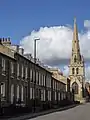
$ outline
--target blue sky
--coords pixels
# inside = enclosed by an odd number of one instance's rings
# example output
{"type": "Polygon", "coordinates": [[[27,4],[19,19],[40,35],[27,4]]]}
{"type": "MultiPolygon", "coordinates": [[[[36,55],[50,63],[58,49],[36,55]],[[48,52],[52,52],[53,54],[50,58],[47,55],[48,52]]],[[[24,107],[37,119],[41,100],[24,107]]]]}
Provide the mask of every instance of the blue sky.
{"type": "MultiPolygon", "coordinates": [[[[64,65],[63,62],[64,61],[59,59],[66,57],[70,53],[71,55],[70,50],[72,45],[69,44],[72,39],[72,29],[69,31],[67,30],[71,28],[69,27],[65,27],[66,24],[73,26],[73,20],[76,15],[78,25],[78,29],[80,33],[82,30],[84,34],[81,34],[82,37],[81,40],[84,56],[89,56],[90,54],[89,47],[90,49],[90,38],[88,38],[88,34],[90,37],[90,29],[88,30],[87,31],[84,27],[84,22],[85,20],[89,20],[89,29],[90,27],[90,0],[0,0],[0,37],[10,37],[13,44],[19,44],[22,39],[22,45],[26,51],[31,51],[29,52],[33,53],[32,41],[29,40],[34,37],[32,36],[37,34],[41,36],[43,40],[47,39],[44,43],[43,44],[41,40],[41,46],[38,47],[40,55],[43,59],[47,57],[49,61],[52,60],[52,56],[50,55],[53,55],[54,60],[58,61],[62,69],[64,65]],[[66,51],[65,49],[65,45],[64,40],[66,43],[66,51]],[[32,32],[33,30],[38,31],[33,33],[32,32]],[[60,32],[59,36],[58,36],[57,32],[60,32]],[[47,40],[48,40],[49,43],[47,45],[47,40]],[[61,28],[58,28],[58,26],[61,26],[61,28]],[[64,35],[62,39],[62,37],[61,34],[64,35]],[[45,49],[45,43],[47,47],[45,49]],[[48,56],[44,56],[47,54],[48,52],[48,56]],[[41,52],[41,48],[42,46],[42,50],[41,52]],[[59,51],[59,55],[58,53],[57,51],[59,51]],[[62,27],[63,25],[64,27],[64,28],[62,27]],[[39,28],[42,27],[42,29],[39,28]],[[28,36],[27,38],[25,37],[28,36]],[[56,35],[57,33],[57,37],[56,35]],[[57,40],[57,44],[56,42],[57,40]],[[65,56],[64,54],[65,52],[65,56]]],[[[86,67],[88,72],[89,79],[90,77],[89,73],[90,71],[90,66],[89,62],[90,60],[90,56],[89,59],[86,63],[86,67]]],[[[67,66],[68,64],[68,60],[66,64],[67,66]]],[[[67,68],[65,68],[66,70],[67,73],[67,68]]]]}
{"type": "Polygon", "coordinates": [[[78,20],[78,24],[79,30],[82,30],[83,28],[83,23],[85,19],[90,19],[90,0],[0,0],[0,37],[11,37],[13,43],[19,43],[19,42],[22,38],[23,37],[29,34],[33,30],[38,30],[42,25],[42,27],[47,26],[63,25],[68,24],[72,25],[74,16],[76,16],[78,20]]]}

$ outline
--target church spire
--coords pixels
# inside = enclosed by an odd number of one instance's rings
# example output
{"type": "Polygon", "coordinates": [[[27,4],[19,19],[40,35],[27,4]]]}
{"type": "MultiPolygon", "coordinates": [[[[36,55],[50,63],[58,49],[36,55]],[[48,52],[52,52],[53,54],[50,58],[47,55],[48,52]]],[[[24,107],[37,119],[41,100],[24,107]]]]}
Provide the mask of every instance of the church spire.
{"type": "Polygon", "coordinates": [[[81,101],[80,102],[84,99],[83,98],[85,87],[85,71],[84,60],[80,53],[80,49],[78,35],[78,31],[77,27],[76,18],[74,18],[74,28],[73,33],[72,48],[72,55],[70,60],[69,71],[69,76],[71,80],[70,85],[70,86],[74,91],[75,100],[77,101],[81,101]]]}
{"type": "Polygon", "coordinates": [[[73,39],[74,41],[78,41],[78,33],[76,21],[76,16],[74,19],[74,26],[73,39]]]}
{"type": "Polygon", "coordinates": [[[79,43],[78,36],[78,31],[76,22],[76,18],[74,18],[74,28],[73,35],[72,48],[72,57],[76,56],[75,57],[77,61],[80,61],[81,60],[80,51],[79,43]]]}

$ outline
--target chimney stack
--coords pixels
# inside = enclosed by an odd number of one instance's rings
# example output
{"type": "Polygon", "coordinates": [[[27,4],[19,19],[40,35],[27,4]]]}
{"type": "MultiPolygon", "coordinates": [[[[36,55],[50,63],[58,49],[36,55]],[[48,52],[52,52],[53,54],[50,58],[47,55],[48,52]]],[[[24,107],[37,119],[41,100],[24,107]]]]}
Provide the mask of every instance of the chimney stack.
{"type": "Polygon", "coordinates": [[[6,38],[2,37],[4,38],[0,38],[0,42],[5,45],[11,45],[11,43],[10,38],[6,38]]]}

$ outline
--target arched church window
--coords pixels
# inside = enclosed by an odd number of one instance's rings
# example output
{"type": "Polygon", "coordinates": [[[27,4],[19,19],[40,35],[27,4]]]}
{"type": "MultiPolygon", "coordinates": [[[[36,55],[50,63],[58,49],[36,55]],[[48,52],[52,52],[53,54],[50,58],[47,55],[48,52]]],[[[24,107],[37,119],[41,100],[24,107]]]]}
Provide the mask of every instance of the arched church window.
{"type": "Polygon", "coordinates": [[[76,74],[78,74],[79,73],[79,69],[77,67],[76,69],[76,74]]]}
{"type": "Polygon", "coordinates": [[[74,58],[74,62],[76,62],[76,55],[74,58]]]}
{"type": "Polygon", "coordinates": [[[72,74],[74,74],[74,68],[72,68],[72,74]]]}
{"type": "Polygon", "coordinates": [[[75,81],[72,85],[72,89],[74,92],[74,94],[78,94],[78,85],[75,81]]]}

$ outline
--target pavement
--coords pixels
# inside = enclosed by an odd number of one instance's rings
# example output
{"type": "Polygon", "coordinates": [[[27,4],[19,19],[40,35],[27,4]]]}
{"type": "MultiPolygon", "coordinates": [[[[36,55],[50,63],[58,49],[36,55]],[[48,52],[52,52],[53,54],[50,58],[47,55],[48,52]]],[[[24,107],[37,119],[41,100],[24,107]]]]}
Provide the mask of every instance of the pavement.
{"type": "Polygon", "coordinates": [[[80,105],[70,109],[63,111],[60,112],[60,111],[45,115],[36,117],[37,118],[29,119],[27,120],[90,120],[90,103],[86,103],[81,105],[80,105]]]}
{"type": "MultiPolygon", "coordinates": [[[[24,114],[24,115],[21,115],[13,118],[6,118],[6,119],[2,119],[2,120],[27,120],[28,119],[28,120],[32,118],[36,118],[40,116],[47,115],[47,114],[55,113],[55,112],[59,111],[60,112],[60,111],[63,111],[77,106],[77,105],[70,105],[70,106],[67,106],[62,108],[58,108],[58,109],[51,109],[46,111],[40,112],[39,113],[29,113],[29,114],[24,114]]],[[[44,120],[44,119],[41,119],[41,120],[44,120]]],[[[1,120],[1,119],[0,119],[1,120]]],[[[33,120],[33,119],[32,120],[33,120]]],[[[38,119],[39,120],[39,119],[38,119]]],[[[48,120],[49,120],[49,119],[48,120]]]]}

